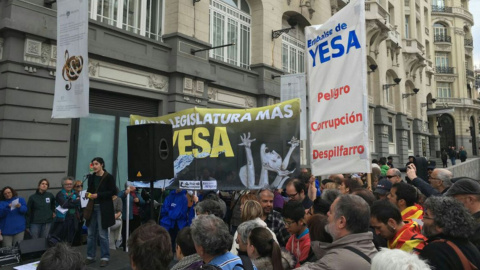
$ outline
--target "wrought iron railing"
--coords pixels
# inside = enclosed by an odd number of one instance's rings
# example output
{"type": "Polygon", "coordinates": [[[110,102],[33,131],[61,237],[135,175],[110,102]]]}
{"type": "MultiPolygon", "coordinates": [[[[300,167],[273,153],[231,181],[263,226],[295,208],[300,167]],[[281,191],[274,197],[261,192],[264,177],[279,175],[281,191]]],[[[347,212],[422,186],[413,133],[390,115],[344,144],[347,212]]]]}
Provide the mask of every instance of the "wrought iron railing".
{"type": "Polygon", "coordinates": [[[467,77],[474,77],[474,71],[472,70],[466,69],[466,73],[467,77]]]}
{"type": "Polygon", "coordinates": [[[445,74],[454,74],[454,69],[453,67],[441,66],[436,66],[436,70],[435,68],[436,73],[445,74]]]}
{"type": "Polygon", "coordinates": [[[443,34],[438,34],[434,35],[434,41],[437,42],[446,42],[451,43],[451,36],[443,34]]]}
{"type": "Polygon", "coordinates": [[[433,5],[432,6],[432,12],[439,12],[452,13],[452,7],[441,6],[433,5]]]}

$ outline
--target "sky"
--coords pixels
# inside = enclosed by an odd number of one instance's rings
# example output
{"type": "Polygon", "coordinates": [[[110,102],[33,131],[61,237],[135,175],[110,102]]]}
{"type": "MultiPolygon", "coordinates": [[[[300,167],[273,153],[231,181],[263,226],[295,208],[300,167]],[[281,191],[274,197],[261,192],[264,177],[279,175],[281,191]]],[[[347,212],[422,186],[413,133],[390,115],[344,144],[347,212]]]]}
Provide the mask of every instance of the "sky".
{"type": "Polygon", "coordinates": [[[474,18],[474,27],[473,25],[472,30],[474,45],[474,56],[473,54],[474,61],[474,65],[476,69],[480,69],[480,0],[470,0],[469,7],[469,9],[472,14],[474,18]]]}

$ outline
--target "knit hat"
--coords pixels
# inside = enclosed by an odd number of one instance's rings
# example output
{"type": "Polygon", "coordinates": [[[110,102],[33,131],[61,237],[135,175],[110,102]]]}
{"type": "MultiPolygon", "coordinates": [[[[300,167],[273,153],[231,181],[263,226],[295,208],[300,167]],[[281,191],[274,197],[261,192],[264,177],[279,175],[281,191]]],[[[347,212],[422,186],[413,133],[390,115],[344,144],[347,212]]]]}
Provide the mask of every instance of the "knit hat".
{"type": "Polygon", "coordinates": [[[450,196],[467,194],[471,194],[480,195],[480,183],[472,179],[468,178],[462,178],[455,182],[448,190],[445,194],[446,196],[450,196]]]}

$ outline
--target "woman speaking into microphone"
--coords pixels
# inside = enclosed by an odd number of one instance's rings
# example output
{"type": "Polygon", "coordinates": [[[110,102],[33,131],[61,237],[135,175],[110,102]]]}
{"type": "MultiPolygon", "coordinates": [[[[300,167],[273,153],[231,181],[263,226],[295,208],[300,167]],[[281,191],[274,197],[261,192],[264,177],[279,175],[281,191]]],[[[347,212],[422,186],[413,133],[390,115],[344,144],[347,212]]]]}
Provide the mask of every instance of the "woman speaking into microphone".
{"type": "Polygon", "coordinates": [[[116,195],[116,187],[114,177],[105,170],[105,163],[102,157],[94,157],[91,162],[93,166],[93,174],[89,175],[88,180],[88,187],[86,195],[89,199],[89,205],[91,205],[93,200],[93,209],[90,216],[87,214],[89,206],[84,209],[84,215],[87,222],[88,229],[87,246],[87,258],[85,262],[87,265],[95,262],[97,241],[97,235],[100,239],[100,246],[101,250],[100,259],[101,259],[100,266],[103,267],[107,266],[110,258],[109,247],[109,239],[108,228],[115,224],[114,209],[112,198],[113,195],[116,195]]]}

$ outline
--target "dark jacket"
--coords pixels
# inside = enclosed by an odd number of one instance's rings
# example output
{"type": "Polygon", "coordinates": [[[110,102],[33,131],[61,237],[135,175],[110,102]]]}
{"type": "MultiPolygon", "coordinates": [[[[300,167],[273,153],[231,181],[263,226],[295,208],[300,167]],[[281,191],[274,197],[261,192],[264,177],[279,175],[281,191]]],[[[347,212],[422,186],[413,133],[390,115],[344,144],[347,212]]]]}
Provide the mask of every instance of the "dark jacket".
{"type": "Polygon", "coordinates": [[[454,243],[463,253],[470,262],[478,268],[480,268],[480,251],[467,239],[450,237],[440,234],[429,239],[427,244],[419,254],[420,258],[427,260],[429,265],[438,270],[447,270],[464,269],[458,256],[452,248],[447,243],[439,242],[433,242],[436,240],[445,239],[454,243]]]}
{"type": "MultiPolygon", "coordinates": [[[[95,185],[95,174],[89,175],[88,180],[88,187],[87,192],[94,194],[96,193],[98,196],[96,200],[100,204],[101,218],[102,228],[107,229],[115,224],[114,212],[114,208],[112,198],[113,195],[116,195],[116,189],[115,180],[113,176],[105,171],[107,174],[104,179],[100,184],[98,191],[95,185]]],[[[87,226],[91,223],[87,220],[87,226]]]]}
{"type": "Polygon", "coordinates": [[[49,223],[53,222],[53,213],[55,213],[55,198],[52,193],[48,192],[41,193],[37,190],[36,192],[29,197],[27,205],[28,210],[26,216],[27,224],[27,228],[30,228],[30,224],[42,224],[49,223]]]}
{"type": "Polygon", "coordinates": [[[477,248],[480,252],[480,211],[478,212],[473,214],[474,220],[475,218],[476,223],[473,236],[470,239],[470,240],[477,248]]]}

